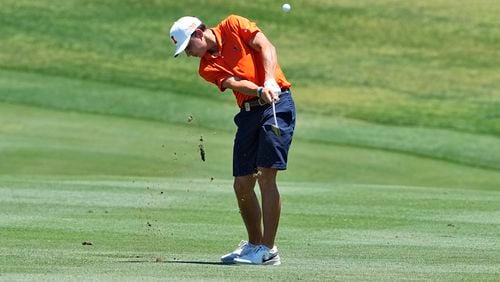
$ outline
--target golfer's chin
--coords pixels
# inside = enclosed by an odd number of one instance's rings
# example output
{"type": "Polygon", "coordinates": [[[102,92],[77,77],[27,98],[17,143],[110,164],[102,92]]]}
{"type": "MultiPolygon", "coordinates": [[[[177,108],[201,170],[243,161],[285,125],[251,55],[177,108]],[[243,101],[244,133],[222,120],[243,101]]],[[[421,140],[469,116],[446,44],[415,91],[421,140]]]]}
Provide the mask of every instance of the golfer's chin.
{"type": "Polygon", "coordinates": [[[204,57],[199,55],[200,54],[189,54],[188,57],[195,57],[199,58],[204,57]]]}
{"type": "Polygon", "coordinates": [[[207,52],[203,52],[205,53],[198,54],[194,54],[195,57],[201,58],[205,56],[205,54],[209,53],[207,52]]]}

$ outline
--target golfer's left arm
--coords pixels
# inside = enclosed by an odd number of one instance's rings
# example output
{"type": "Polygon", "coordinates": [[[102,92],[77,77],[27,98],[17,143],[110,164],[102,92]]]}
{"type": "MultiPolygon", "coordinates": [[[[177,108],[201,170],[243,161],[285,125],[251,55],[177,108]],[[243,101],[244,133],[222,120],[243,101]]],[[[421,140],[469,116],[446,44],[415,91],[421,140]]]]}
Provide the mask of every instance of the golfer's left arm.
{"type": "Polygon", "coordinates": [[[275,73],[277,65],[277,53],[275,48],[273,45],[262,32],[259,32],[248,42],[249,46],[260,53],[262,57],[265,74],[265,82],[271,79],[275,80],[275,73]]]}

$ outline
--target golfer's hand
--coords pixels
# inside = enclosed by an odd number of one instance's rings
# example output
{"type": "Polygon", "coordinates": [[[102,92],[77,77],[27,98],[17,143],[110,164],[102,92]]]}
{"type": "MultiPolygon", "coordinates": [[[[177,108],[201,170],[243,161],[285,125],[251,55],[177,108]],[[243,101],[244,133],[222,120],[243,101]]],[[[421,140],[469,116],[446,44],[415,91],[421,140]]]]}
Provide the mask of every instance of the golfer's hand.
{"type": "Polygon", "coordinates": [[[264,88],[262,94],[262,99],[267,103],[272,103],[273,100],[278,102],[281,90],[275,79],[267,79],[264,84],[264,88]],[[266,96],[266,98],[263,97],[266,96]]]}
{"type": "Polygon", "coordinates": [[[279,94],[281,91],[281,90],[275,79],[269,79],[265,81],[264,86],[266,88],[270,89],[275,92],[279,95],[279,94]]]}
{"type": "Polygon", "coordinates": [[[277,93],[271,89],[269,88],[263,88],[261,96],[261,99],[266,103],[271,104],[274,100],[275,102],[279,100],[279,97],[277,93]]]}

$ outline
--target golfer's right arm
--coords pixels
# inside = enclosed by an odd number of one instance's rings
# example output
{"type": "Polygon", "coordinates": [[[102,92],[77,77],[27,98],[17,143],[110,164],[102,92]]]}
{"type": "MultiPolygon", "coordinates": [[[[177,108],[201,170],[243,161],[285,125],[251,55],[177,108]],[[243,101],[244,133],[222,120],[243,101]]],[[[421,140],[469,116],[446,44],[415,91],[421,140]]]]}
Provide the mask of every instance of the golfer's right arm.
{"type": "MultiPolygon", "coordinates": [[[[252,96],[258,96],[257,93],[259,86],[252,82],[247,80],[243,80],[237,77],[231,76],[224,80],[222,84],[223,88],[227,88],[252,96]]],[[[274,92],[267,88],[263,88],[261,97],[263,101],[267,103],[271,103],[274,96],[274,92]]]]}

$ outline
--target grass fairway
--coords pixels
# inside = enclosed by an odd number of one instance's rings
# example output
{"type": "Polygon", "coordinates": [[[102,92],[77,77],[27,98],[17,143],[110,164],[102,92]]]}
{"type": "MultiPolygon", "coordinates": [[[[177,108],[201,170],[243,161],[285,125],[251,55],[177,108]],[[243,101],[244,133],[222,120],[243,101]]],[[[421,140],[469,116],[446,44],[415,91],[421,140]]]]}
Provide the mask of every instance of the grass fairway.
{"type": "Polygon", "coordinates": [[[499,276],[500,254],[500,231],[499,196],[497,191],[378,185],[352,185],[285,183],[281,187],[284,200],[279,242],[284,264],[279,267],[253,267],[220,265],[218,259],[244,232],[234,201],[229,181],[185,180],[166,178],[133,178],[101,177],[39,178],[25,179],[2,177],[0,219],[2,226],[1,267],[3,280],[31,279],[36,280],[138,280],[145,279],[200,280],[307,280],[403,280],[409,278],[419,280],[497,280],[499,276]],[[87,240],[94,245],[81,245],[87,240]]]}
{"type": "Polygon", "coordinates": [[[247,1],[59,0],[2,0],[0,18],[0,281],[68,281],[219,280],[236,281],[290,280],[321,281],[405,280],[500,281],[500,62],[500,4],[494,1],[417,0],[407,1],[295,0],[288,15],[279,10],[283,2],[264,0],[247,1]],[[277,241],[284,264],[278,267],[259,267],[220,265],[218,259],[246,237],[232,189],[231,167],[235,104],[230,92],[222,93],[196,76],[197,60],[170,58],[174,48],[166,35],[172,21],[183,15],[198,15],[211,27],[232,12],[255,20],[277,47],[280,63],[292,85],[298,120],[287,171],[279,175],[283,206],[277,241]],[[206,162],[200,160],[199,144],[205,146],[206,162]]]}

